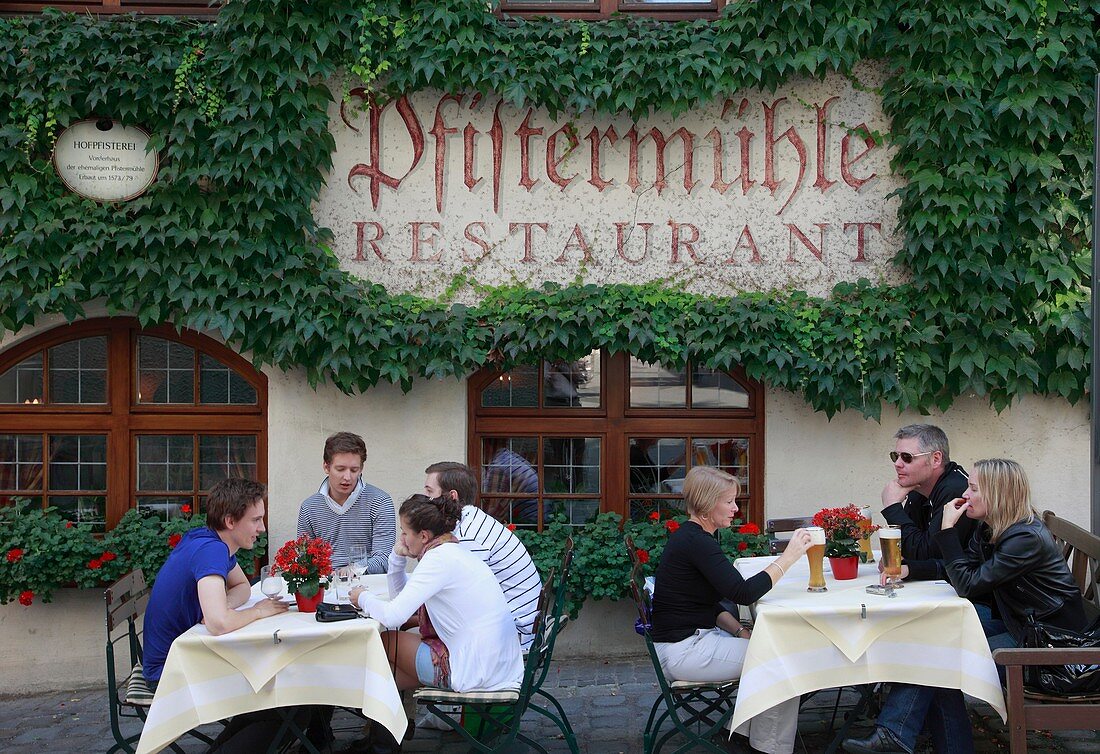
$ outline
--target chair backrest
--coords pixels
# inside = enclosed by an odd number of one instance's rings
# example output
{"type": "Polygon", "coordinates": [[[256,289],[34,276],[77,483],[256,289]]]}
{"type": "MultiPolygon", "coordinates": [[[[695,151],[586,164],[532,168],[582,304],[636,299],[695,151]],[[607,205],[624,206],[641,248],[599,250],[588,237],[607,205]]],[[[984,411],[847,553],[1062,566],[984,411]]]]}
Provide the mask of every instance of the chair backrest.
{"type": "Polygon", "coordinates": [[[554,614],[555,618],[560,617],[564,607],[565,596],[568,590],[568,583],[571,573],[572,562],[574,555],[575,544],[572,536],[568,536],[566,539],[560,563],[558,582],[555,597],[554,614]]]}
{"type": "Polygon", "coordinates": [[[808,517],[797,517],[793,518],[766,519],[765,534],[769,537],[772,554],[778,554],[784,551],[790,539],[790,535],[798,529],[811,525],[812,519],[808,517]],[[781,534],[789,535],[784,537],[777,536],[781,534]]]}
{"type": "Polygon", "coordinates": [[[1079,526],[1059,517],[1053,511],[1045,511],[1043,515],[1044,522],[1061,547],[1069,568],[1086,602],[1092,616],[1100,613],[1100,587],[1097,582],[1100,577],[1100,538],[1079,526]]]}
{"type": "Polygon", "coordinates": [[[630,534],[624,534],[624,542],[630,561],[632,569],[640,565],[637,553],[637,549],[630,534]]]}
{"type": "Polygon", "coordinates": [[[535,625],[535,635],[526,657],[524,676],[520,693],[520,710],[518,714],[522,715],[531,697],[542,685],[547,675],[558,633],[568,618],[561,613],[556,596],[557,592],[553,577],[554,572],[552,568],[543,585],[538,602],[539,607],[535,625]]]}
{"type": "Polygon", "coordinates": [[[141,569],[135,569],[104,590],[106,638],[106,667],[108,691],[114,716],[116,706],[120,703],[118,678],[116,670],[116,645],[122,644],[126,647],[125,664],[127,672],[136,664],[142,662],[141,631],[138,625],[148,603],[150,592],[141,569]]]}

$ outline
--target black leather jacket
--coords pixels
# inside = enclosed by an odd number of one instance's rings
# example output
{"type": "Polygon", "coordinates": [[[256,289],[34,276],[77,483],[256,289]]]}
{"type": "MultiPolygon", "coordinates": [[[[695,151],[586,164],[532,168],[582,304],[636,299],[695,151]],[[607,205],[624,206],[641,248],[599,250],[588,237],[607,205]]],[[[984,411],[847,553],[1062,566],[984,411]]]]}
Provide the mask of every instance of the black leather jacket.
{"type": "Polygon", "coordinates": [[[952,529],[937,532],[936,539],[943,553],[948,578],[960,596],[974,600],[993,596],[1001,616],[1014,638],[1019,642],[1028,612],[1043,622],[1074,630],[1081,630],[1086,622],[1081,593],[1054,538],[1040,519],[1029,522],[1018,522],[1008,527],[995,544],[989,541],[991,530],[984,524],[978,527],[965,552],[952,529]]]}

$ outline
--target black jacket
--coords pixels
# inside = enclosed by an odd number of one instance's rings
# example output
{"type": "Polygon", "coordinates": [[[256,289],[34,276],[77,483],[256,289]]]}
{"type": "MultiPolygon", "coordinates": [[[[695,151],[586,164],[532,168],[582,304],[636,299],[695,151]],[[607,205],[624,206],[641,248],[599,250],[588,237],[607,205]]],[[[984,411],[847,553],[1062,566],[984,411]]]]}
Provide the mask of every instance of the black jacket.
{"type": "MultiPolygon", "coordinates": [[[[915,490],[908,493],[904,502],[891,505],[883,509],[882,513],[887,522],[900,527],[902,536],[901,549],[912,580],[946,579],[941,550],[934,537],[942,525],[942,510],[944,505],[961,496],[968,486],[968,477],[962,467],[950,460],[927,498],[915,490]]],[[[964,547],[970,540],[976,528],[977,521],[963,518],[954,527],[959,544],[964,547]]]]}
{"type": "Polygon", "coordinates": [[[1069,571],[1061,551],[1047,527],[1038,518],[1028,522],[1018,522],[1009,526],[994,544],[989,541],[991,530],[984,524],[979,527],[965,552],[951,529],[938,532],[935,537],[943,552],[945,565],[949,579],[959,595],[972,600],[993,597],[1001,617],[1013,637],[1019,642],[1029,611],[1042,622],[1077,631],[1085,628],[1086,620],[1081,592],[1069,571]]]}

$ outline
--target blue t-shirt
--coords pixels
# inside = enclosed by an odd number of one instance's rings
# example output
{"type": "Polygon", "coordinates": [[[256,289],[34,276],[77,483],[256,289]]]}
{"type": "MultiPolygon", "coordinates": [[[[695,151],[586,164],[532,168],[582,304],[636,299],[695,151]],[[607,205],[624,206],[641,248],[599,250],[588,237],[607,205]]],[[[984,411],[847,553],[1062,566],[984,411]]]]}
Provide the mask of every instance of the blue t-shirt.
{"type": "Polygon", "coordinates": [[[202,621],[203,616],[197,593],[197,584],[200,579],[213,575],[226,579],[237,563],[235,556],[229,554],[229,548],[212,529],[200,527],[186,532],[156,576],[144,618],[143,674],[149,681],[159,681],[165,660],[172,643],[176,638],[202,621]]]}

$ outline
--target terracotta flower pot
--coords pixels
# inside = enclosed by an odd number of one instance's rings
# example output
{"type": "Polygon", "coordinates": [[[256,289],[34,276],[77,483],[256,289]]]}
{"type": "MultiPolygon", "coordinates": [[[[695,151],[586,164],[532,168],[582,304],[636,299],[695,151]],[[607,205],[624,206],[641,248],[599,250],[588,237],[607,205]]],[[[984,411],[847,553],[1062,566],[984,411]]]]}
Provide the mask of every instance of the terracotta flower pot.
{"type": "Polygon", "coordinates": [[[319,604],[323,601],[324,593],[324,589],[319,589],[313,597],[306,597],[299,592],[294,593],[295,598],[299,612],[304,613],[315,613],[319,604]]]}
{"type": "Polygon", "coordinates": [[[851,580],[857,577],[859,561],[859,556],[852,556],[850,557],[830,557],[828,558],[834,579],[839,580],[851,580]]]}

